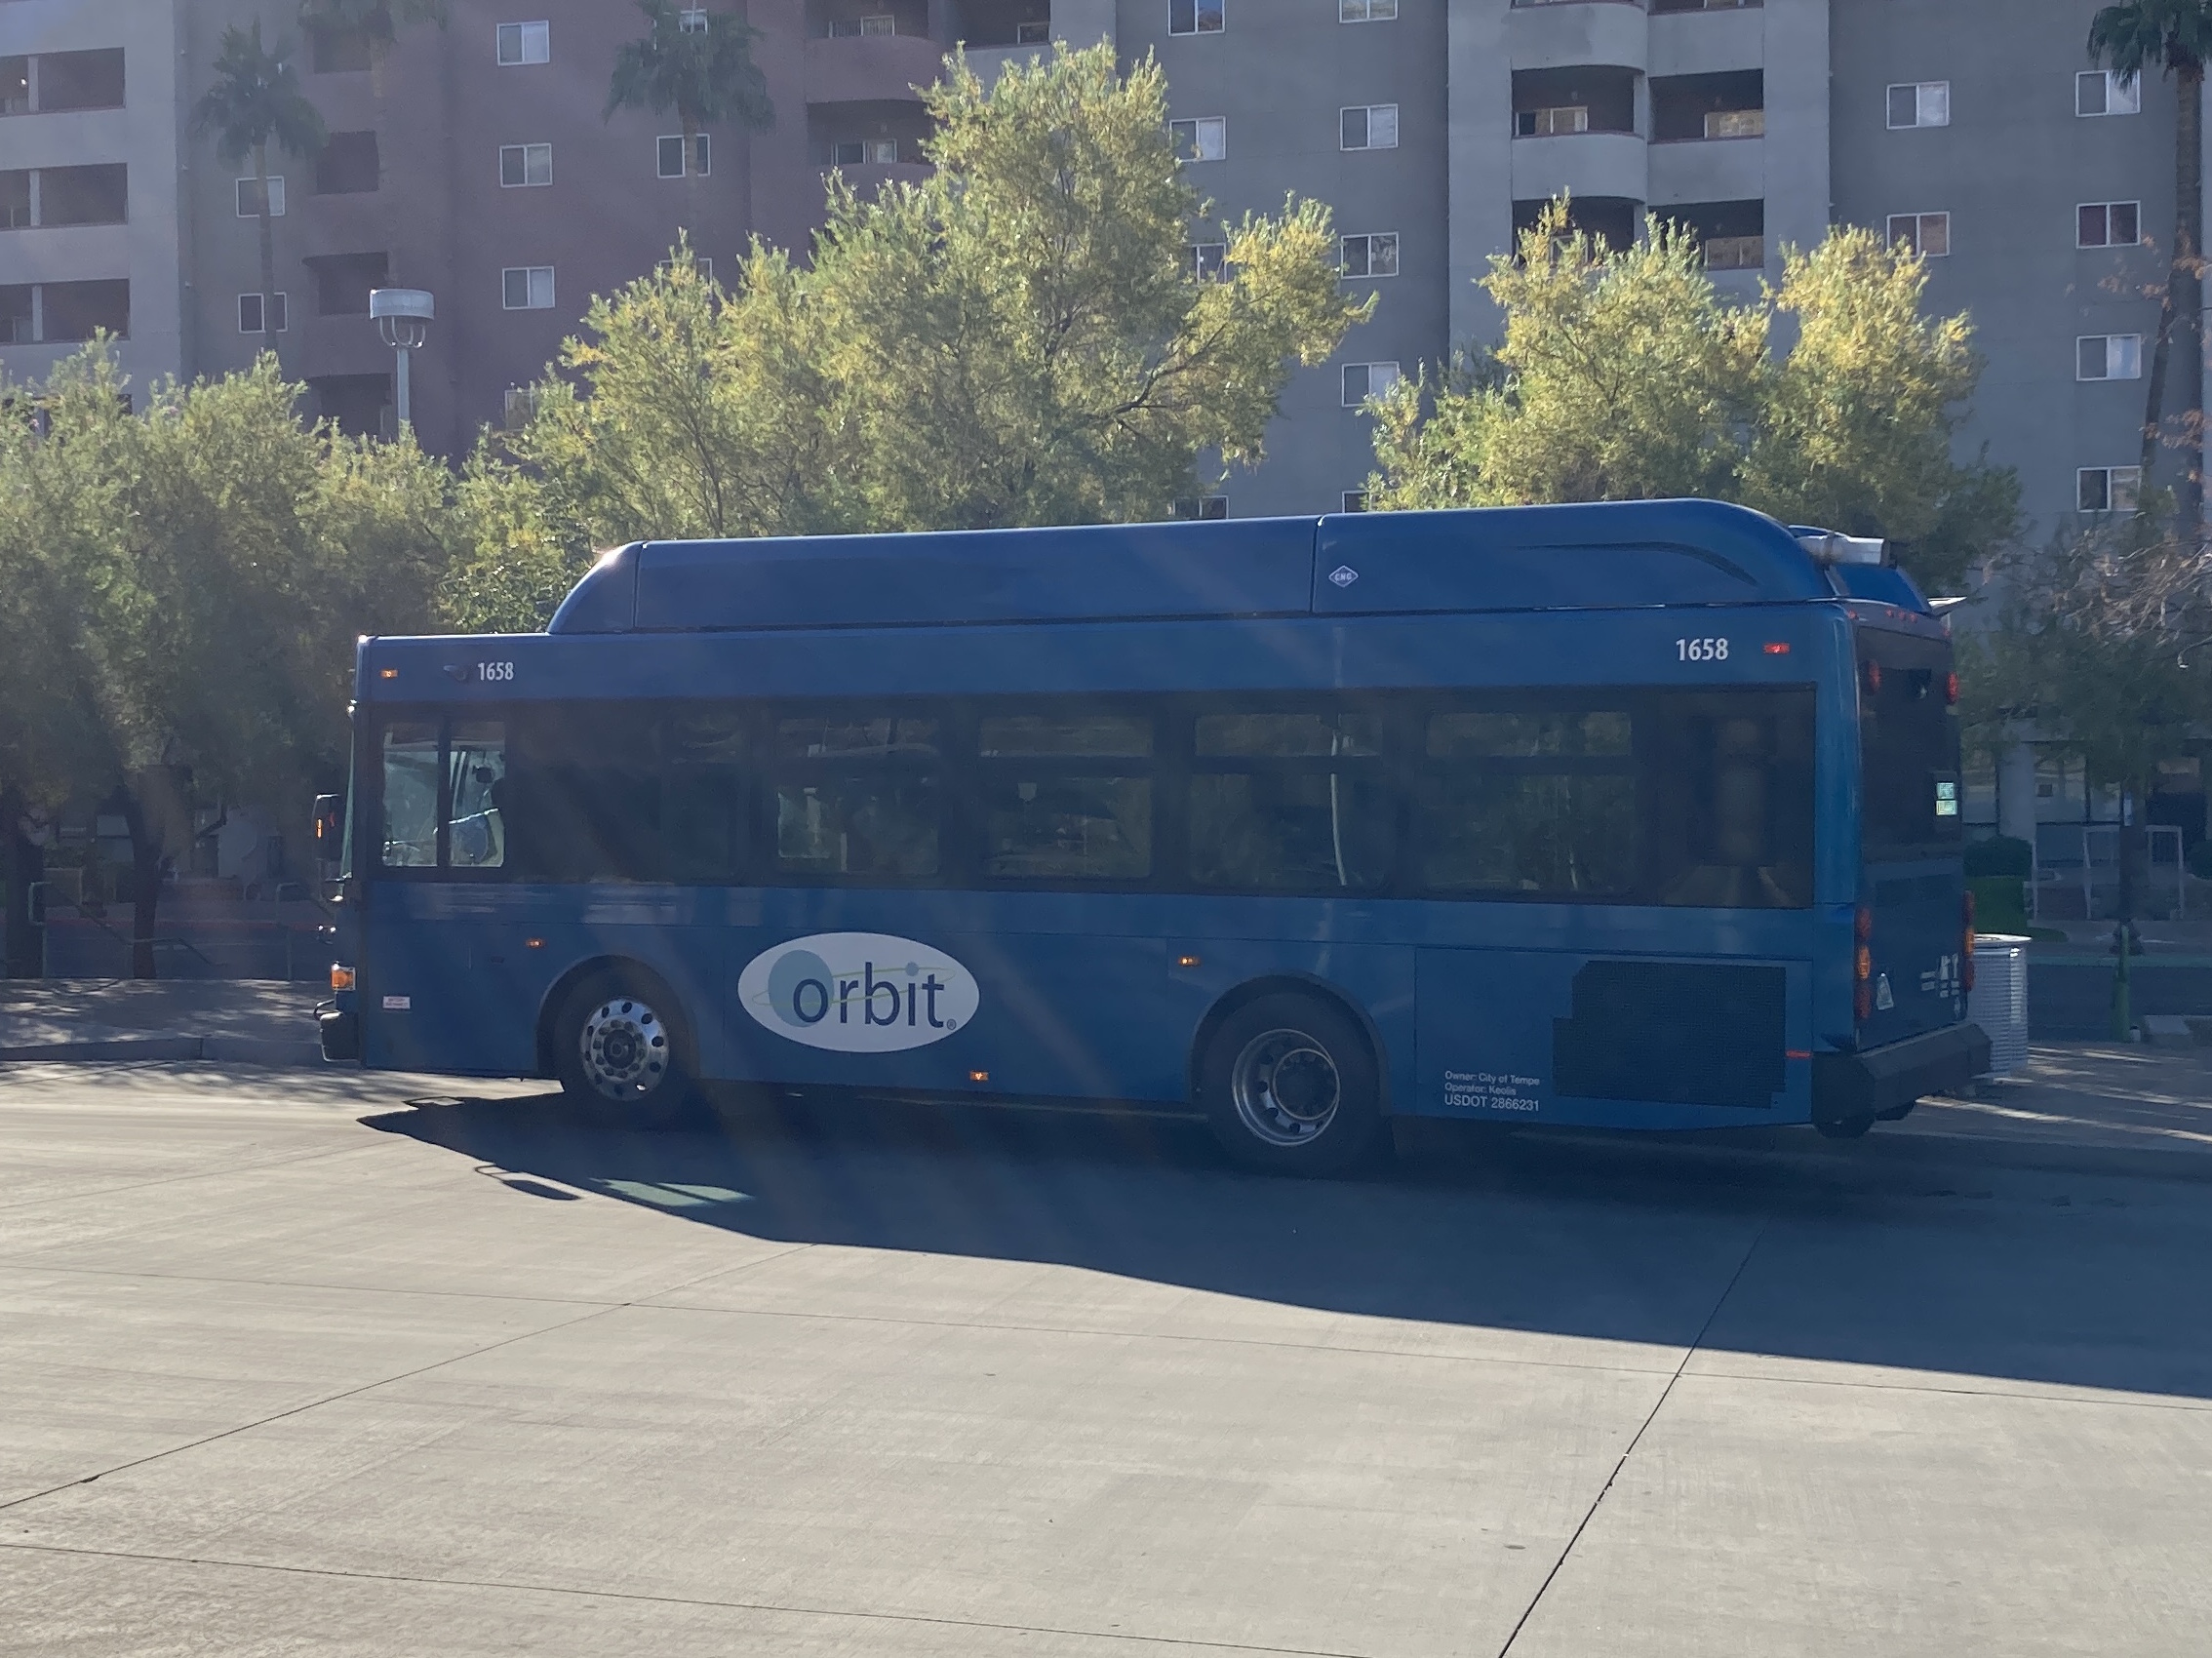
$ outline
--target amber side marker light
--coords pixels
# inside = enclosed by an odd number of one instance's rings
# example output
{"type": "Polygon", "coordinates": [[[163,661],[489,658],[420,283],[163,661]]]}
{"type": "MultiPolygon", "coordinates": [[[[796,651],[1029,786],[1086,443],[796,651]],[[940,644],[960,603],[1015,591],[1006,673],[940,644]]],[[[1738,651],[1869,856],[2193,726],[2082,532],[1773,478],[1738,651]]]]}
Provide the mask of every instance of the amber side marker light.
{"type": "Polygon", "coordinates": [[[355,988],[356,974],[353,968],[334,964],[330,970],[330,986],[335,991],[347,991],[355,988]]]}
{"type": "Polygon", "coordinates": [[[398,677],[399,671],[396,667],[386,667],[378,670],[379,678],[385,680],[393,680],[398,677]]]}
{"type": "Polygon", "coordinates": [[[970,1070],[968,1077],[970,1082],[980,1083],[989,1082],[989,1073],[985,1070],[970,1070]]]}
{"type": "Polygon", "coordinates": [[[540,937],[526,938],[526,947],[533,950],[542,949],[545,943],[544,939],[540,937]]]}
{"type": "Polygon", "coordinates": [[[1195,967],[1201,966],[1202,958],[1196,955],[1182,955],[1177,958],[1176,965],[1180,967],[1195,967]]]}
{"type": "Polygon", "coordinates": [[[1764,653],[1770,655],[1785,655],[1790,653],[1791,646],[1786,642],[1770,642],[1763,645],[1762,649],[1764,653]]]}

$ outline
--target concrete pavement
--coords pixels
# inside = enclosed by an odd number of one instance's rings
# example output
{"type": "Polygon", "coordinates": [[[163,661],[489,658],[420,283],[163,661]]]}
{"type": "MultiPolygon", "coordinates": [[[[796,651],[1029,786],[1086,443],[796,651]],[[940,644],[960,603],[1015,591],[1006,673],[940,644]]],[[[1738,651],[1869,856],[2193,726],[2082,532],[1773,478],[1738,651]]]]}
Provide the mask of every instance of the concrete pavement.
{"type": "Polygon", "coordinates": [[[1311,1186],[1237,1174],[1185,1124],[842,1105],[731,1111],[711,1131],[635,1137],[577,1126],[532,1087],[220,1066],[15,1066],[0,1084],[0,1652],[1376,1654],[2176,1653],[2195,1649],[2212,1615],[2212,1211],[2192,1154],[2074,1169],[2062,1140],[1994,1159],[1974,1137],[1921,1128],[1847,1146],[1463,1137],[1378,1182],[1311,1186]]]}
{"type": "Polygon", "coordinates": [[[263,980],[178,979],[138,980],[119,978],[0,982],[0,1060],[209,1060],[266,1065],[320,1065],[320,1050],[312,1019],[316,1003],[328,995],[314,986],[263,980]]]}

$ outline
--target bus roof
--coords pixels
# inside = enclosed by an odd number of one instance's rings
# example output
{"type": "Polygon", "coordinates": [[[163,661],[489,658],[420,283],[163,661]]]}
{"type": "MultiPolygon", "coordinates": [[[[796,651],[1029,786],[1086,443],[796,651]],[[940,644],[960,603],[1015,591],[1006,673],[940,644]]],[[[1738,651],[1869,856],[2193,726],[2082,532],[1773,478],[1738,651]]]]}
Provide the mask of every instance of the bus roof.
{"type": "Polygon", "coordinates": [[[1672,500],[931,533],[636,542],[606,555],[568,596],[548,625],[554,635],[968,623],[1630,608],[1830,600],[1840,596],[1828,572],[1787,528],[1758,512],[1713,500],[1672,500]]]}

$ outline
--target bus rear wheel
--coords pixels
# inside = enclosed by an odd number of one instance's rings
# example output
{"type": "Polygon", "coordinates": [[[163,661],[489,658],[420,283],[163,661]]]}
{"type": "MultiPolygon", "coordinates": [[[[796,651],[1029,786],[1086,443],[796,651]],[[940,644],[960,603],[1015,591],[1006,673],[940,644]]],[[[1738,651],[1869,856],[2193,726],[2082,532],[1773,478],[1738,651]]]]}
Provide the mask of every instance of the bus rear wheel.
{"type": "Polygon", "coordinates": [[[1345,1012],[1322,997],[1286,992],[1261,996],[1229,1015],[1215,1032],[1202,1058],[1199,1096],[1217,1139],[1236,1162],[1263,1171],[1317,1177],[1343,1175],[1363,1166],[1376,1146],[1382,1122],[1378,1069],[1364,1035],[1345,1012]]]}
{"type": "Polygon", "coordinates": [[[681,1120],[694,1099],[674,1000],[666,990],[641,975],[614,971],[592,974],[575,985],[565,998],[552,1029],[556,1074],[570,1105],[592,1120],[618,1126],[661,1127],[681,1120]]]}

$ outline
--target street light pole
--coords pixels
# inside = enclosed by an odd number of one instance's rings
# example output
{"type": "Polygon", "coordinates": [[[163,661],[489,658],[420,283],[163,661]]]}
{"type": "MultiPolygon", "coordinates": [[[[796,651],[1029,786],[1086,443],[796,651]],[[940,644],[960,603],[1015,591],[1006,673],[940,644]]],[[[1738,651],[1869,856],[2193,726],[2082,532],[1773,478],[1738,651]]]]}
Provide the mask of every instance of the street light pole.
{"type": "Polygon", "coordinates": [[[429,322],[434,319],[434,299],[430,292],[411,289],[379,288],[370,293],[370,313],[377,322],[380,338],[396,351],[396,415],[399,428],[408,429],[412,426],[410,371],[412,352],[423,345],[429,322]]]}

